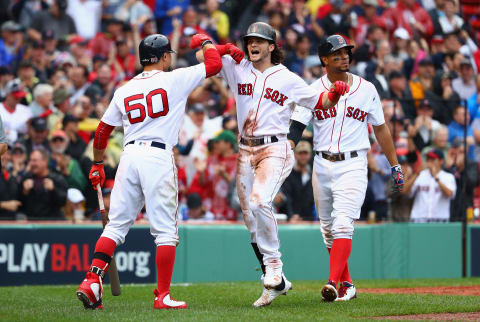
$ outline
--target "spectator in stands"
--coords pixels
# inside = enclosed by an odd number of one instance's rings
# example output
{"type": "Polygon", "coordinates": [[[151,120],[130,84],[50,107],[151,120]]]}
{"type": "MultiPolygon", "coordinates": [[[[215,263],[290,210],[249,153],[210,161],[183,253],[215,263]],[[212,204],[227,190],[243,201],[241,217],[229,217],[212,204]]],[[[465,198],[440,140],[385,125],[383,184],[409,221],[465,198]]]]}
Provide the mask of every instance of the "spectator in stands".
{"type": "Polygon", "coordinates": [[[458,78],[453,79],[452,86],[453,90],[459,94],[461,100],[467,100],[475,94],[477,90],[475,83],[475,77],[471,62],[468,58],[464,58],[460,65],[460,74],[458,78]]]}
{"type": "Polygon", "coordinates": [[[383,26],[383,21],[379,15],[377,14],[377,10],[379,5],[378,0],[363,0],[362,5],[363,11],[363,15],[359,15],[357,19],[357,24],[352,26],[354,28],[355,40],[357,46],[363,45],[367,38],[368,30],[373,26],[383,26]]]}
{"type": "Polygon", "coordinates": [[[78,161],[81,160],[82,156],[84,153],[87,145],[83,139],[81,139],[77,133],[78,129],[78,118],[70,114],[66,114],[62,121],[62,129],[66,134],[68,138],[68,145],[65,151],[65,153],[69,155],[78,161]]]}
{"type": "Polygon", "coordinates": [[[393,53],[394,57],[398,58],[404,61],[405,59],[406,61],[409,57],[408,52],[408,41],[410,40],[410,36],[407,30],[403,28],[400,27],[395,30],[393,34],[394,40],[394,45],[392,51],[392,55],[393,53]]]}
{"type": "MultiPolygon", "coordinates": [[[[223,11],[219,10],[219,0],[206,0],[206,9],[209,16],[209,27],[214,30],[218,36],[219,42],[224,42],[228,39],[230,30],[230,25],[229,18],[223,11]]],[[[207,28],[202,28],[205,29],[207,28]]]]}
{"type": "Polygon", "coordinates": [[[65,114],[69,111],[71,107],[69,99],[70,95],[66,88],[60,87],[53,92],[52,99],[55,109],[53,109],[51,114],[47,116],[47,125],[50,130],[53,131],[61,128],[62,124],[62,120],[65,114]]]}
{"type": "Polygon", "coordinates": [[[237,139],[232,131],[224,130],[213,139],[216,145],[218,157],[208,159],[206,165],[205,170],[197,172],[199,185],[206,188],[210,192],[207,196],[210,204],[206,206],[215,216],[216,220],[237,220],[237,215],[236,211],[230,208],[227,197],[232,185],[234,184],[236,169],[237,158],[236,149],[237,139]]]}
{"type": "Polygon", "coordinates": [[[27,105],[31,103],[33,99],[33,88],[39,83],[39,79],[35,75],[35,70],[33,65],[31,61],[27,60],[22,60],[19,65],[17,71],[18,78],[16,79],[21,81],[23,88],[26,92],[26,95],[22,99],[21,103],[27,105]]]}
{"type": "Polygon", "coordinates": [[[300,34],[297,38],[296,42],[295,51],[288,54],[285,60],[285,66],[291,70],[301,76],[304,74],[304,64],[306,59],[310,52],[311,42],[306,34],[300,34]]]}
{"type": "Polygon", "coordinates": [[[445,0],[444,9],[444,14],[439,16],[438,21],[441,27],[443,33],[446,34],[452,32],[458,31],[463,28],[464,23],[463,19],[457,15],[457,3],[453,0],[445,0]]]}
{"type": "Polygon", "coordinates": [[[202,204],[202,200],[201,196],[197,193],[192,193],[187,196],[187,211],[183,215],[183,220],[188,221],[201,222],[208,221],[212,221],[215,219],[215,215],[207,210],[202,204]]]}
{"type": "Polygon", "coordinates": [[[96,104],[98,102],[102,102],[103,104],[108,106],[108,102],[109,103],[114,91],[115,85],[112,78],[112,71],[109,65],[105,63],[101,65],[97,71],[97,79],[93,81],[91,85],[88,89],[85,94],[89,96],[93,104],[96,104]]]}
{"type": "Polygon", "coordinates": [[[75,26],[76,31],[78,35],[87,39],[90,39],[94,37],[98,31],[100,26],[101,12],[103,3],[95,0],[68,0],[68,7],[66,10],[67,14],[73,19],[75,26]]]}
{"type": "Polygon", "coordinates": [[[49,170],[48,166],[49,154],[47,150],[37,148],[31,153],[29,165],[30,169],[26,174],[21,183],[20,188],[19,199],[22,204],[21,210],[26,214],[29,220],[36,219],[48,219],[63,220],[63,215],[61,208],[65,205],[68,185],[63,176],[54,172],[49,170]]]}
{"type": "Polygon", "coordinates": [[[173,31],[172,22],[173,17],[179,18],[189,5],[191,1],[187,0],[157,0],[155,3],[154,15],[157,23],[157,29],[161,34],[168,35],[173,31]]]}
{"type": "Polygon", "coordinates": [[[80,190],[73,188],[69,188],[67,191],[67,199],[66,204],[64,210],[65,219],[71,220],[75,223],[82,222],[85,218],[85,209],[84,204],[85,198],[80,190]]]}
{"type": "MultiPolygon", "coordinates": [[[[296,161],[291,173],[285,181],[280,190],[280,194],[281,202],[286,204],[286,210],[289,221],[296,222],[305,220],[310,221],[314,220],[314,216],[313,212],[314,206],[312,182],[312,170],[310,165],[310,161],[312,156],[312,151],[311,144],[306,141],[300,141],[295,148],[294,153],[296,161]]],[[[279,199],[275,201],[278,204],[279,199]]]]}
{"type": "Polygon", "coordinates": [[[2,118],[5,131],[8,140],[12,143],[16,141],[20,136],[20,138],[27,133],[27,123],[32,117],[32,113],[28,107],[19,103],[27,94],[23,86],[19,80],[12,80],[6,84],[5,91],[6,97],[4,102],[0,103],[0,117],[2,118]]]}
{"type": "Polygon", "coordinates": [[[91,64],[91,54],[89,50],[87,48],[88,40],[80,36],[75,36],[70,38],[69,45],[70,45],[69,50],[73,58],[77,65],[90,66],[91,64]]]}
{"type": "Polygon", "coordinates": [[[13,80],[14,75],[8,67],[4,67],[0,66],[0,102],[4,102],[6,95],[6,85],[7,85],[9,81],[13,80]]]}
{"type": "Polygon", "coordinates": [[[87,143],[89,142],[99,123],[99,118],[93,118],[92,115],[94,108],[89,97],[87,96],[82,96],[77,99],[76,104],[72,108],[72,115],[78,119],[78,129],[77,134],[87,143]]]}
{"type": "Polygon", "coordinates": [[[75,188],[83,192],[87,185],[87,179],[84,175],[78,161],[74,159],[69,155],[65,153],[67,147],[69,143],[67,134],[62,130],[57,130],[52,133],[50,140],[50,146],[52,162],[52,169],[63,175],[67,182],[69,188],[75,188]]]}
{"type": "Polygon", "coordinates": [[[77,99],[85,94],[90,85],[88,81],[89,71],[87,67],[83,65],[79,65],[72,68],[69,74],[69,76],[72,86],[70,90],[70,103],[72,106],[76,103],[77,99]]]}
{"type": "Polygon", "coordinates": [[[28,128],[28,137],[24,142],[27,152],[27,156],[31,155],[32,151],[38,148],[42,149],[42,148],[48,151],[50,149],[48,139],[47,139],[49,132],[47,125],[46,119],[38,117],[34,117],[31,121],[28,128]]]}
{"type": "Polygon", "coordinates": [[[440,101],[437,96],[433,92],[433,79],[435,75],[435,71],[433,61],[428,57],[421,60],[418,65],[418,72],[414,78],[409,82],[410,89],[412,94],[412,96],[418,107],[418,102],[426,98],[436,102],[435,103],[436,105],[440,101]]]}
{"type": "Polygon", "coordinates": [[[13,146],[11,153],[11,159],[12,167],[10,171],[11,176],[14,178],[17,184],[21,181],[26,172],[27,162],[27,156],[26,151],[27,153],[26,147],[20,142],[16,142],[13,146]]]}
{"type": "Polygon", "coordinates": [[[21,33],[23,30],[22,26],[18,24],[13,21],[6,21],[1,25],[0,29],[1,33],[0,42],[0,66],[8,66],[13,67],[16,62],[20,60],[23,53],[22,47],[23,45],[23,38],[21,33]]]}
{"type": "Polygon", "coordinates": [[[339,34],[344,36],[350,39],[354,39],[349,17],[346,13],[346,6],[343,0],[330,0],[331,9],[328,15],[321,19],[319,22],[320,27],[323,29],[323,35],[327,35],[339,34]]]}
{"type": "Polygon", "coordinates": [[[46,118],[57,109],[53,105],[53,87],[48,84],[40,84],[35,87],[33,92],[34,100],[29,106],[34,117],[41,117],[46,118]]]}
{"type": "Polygon", "coordinates": [[[13,219],[16,212],[18,208],[21,204],[16,198],[17,194],[17,183],[8,170],[9,167],[11,167],[11,155],[9,150],[8,152],[7,139],[4,129],[1,117],[0,118],[0,220],[13,219]]]}
{"type": "Polygon", "coordinates": [[[448,157],[447,152],[449,151],[448,132],[448,128],[444,124],[440,124],[439,127],[432,131],[431,138],[431,144],[425,147],[421,151],[422,160],[426,161],[426,154],[434,149],[438,149],[442,151],[447,157],[447,163],[448,161],[448,157]]]}
{"type": "Polygon", "coordinates": [[[368,157],[369,179],[368,184],[373,192],[374,200],[374,210],[376,215],[375,217],[378,222],[387,220],[388,209],[387,196],[387,189],[388,185],[391,175],[391,168],[389,163],[386,157],[383,153],[373,153],[368,157]]]}
{"type": "Polygon", "coordinates": [[[399,27],[406,29],[411,36],[430,37],[433,35],[433,24],[430,16],[426,10],[415,0],[398,0],[396,6],[388,9],[383,13],[383,19],[385,19],[385,25],[390,32],[392,32],[399,27]]]}
{"type": "MultiPolygon", "coordinates": [[[[453,115],[453,111],[456,106],[460,104],[460,98],[456,91],[453,90],[451,82],[451,74],[447,72],[441,72],[434,78],[434,91],[437,96],[442,100],[442,104],[439,106],[444,106],[443,113],[438,108],[433,117],[442,123],[447,124],[452,120],[453,115]]],[[[475,115],[471,115],[472,117],[475,115]]]]}
{"type": "Polygon", "coordinates": [[[404,116],[412,121],[416,118],[416,110],[410,90],[410,88],[407,84],[405,75],[397,71],[393,71],[389,76],[389,87],[390,93],[389,97],[395,101],[391,102],[397,105],[398,101],[401,105],[404,116]]]}
{"type": "Polygon", "coordinates": [[[439,21],[439,17],[444,15],[445,13],[444,12],[445,0],[435,0],[435,8],[430,9],[428,12],[431,18],[433,25],[434,31],[434,35],[439,35],[443,34],[443,31],[439,21]]]}
{"type": "Polygon", "coordinates": [[[479,118],[480,118],[480,74],[477,74],[475,80],[476,88],[476,92],[467,100],[466,105],[472,120],[479,118]]]}
{"type": "Polygon", "coordinates": [[[90,40],[88,47],[92,52],[92,56],[100,55],[104,57],[108,57],[112,48],[114,45],[116,40],[120,40],[125,38],[123,30],[124,25],[122,21],[112,17],[106,21],[105,32],[100,32],[96,34],[94,38],[90,40]]]}
{"type": "Polygon", "coordinates": [[[455,107],[453,114],[453,118],[452,122],[448,126],[449,136],[448,140],[450,143],[456,138],[464,138],[464,130],[465,124],[467,127],[467,136],[466,140],[468,145],[474,145],[473,132],[471,126],[469,125],[470,121],[469,113],[465,114],[465,106],[459,105],[455,107]],[[466,115],[466,120],[465,118],[466,115]]]}
{"type": "Polygon", "coordinates": [[[440,126],[439,122],[432,118],[434,113],[433,108],[430,103],[429,100],[425,99],[420,102],[419,107],[417,111],[417,116],[412,124],[409,126],[408,131],[409,135],[413,140],[417,149],[420,151],[424,149],[427,146],[431,144],[432,137],[432,133],[437,130],[440,126]]]}
{"type": "Polygon", "coordinates": [[[50,10],[39,11],[35,14],[31,25],[27,32],[28,37],[36,41],[42,41],[42,32],[49,30],[54,30],[58,32],[57,37],[62,38],[72,37],[77,31],[73,19],[66,13],[67,5],[67,0],[54,0],[49,9],[50,10]]]}
{"type": "Polygon", "coordinates": [[[465,163],[465,151],[463,141],[457,138],[457,139],[453,141],[452,145],[448,152],[445,165],[445,170],[453,174],[455,178],[456,184],[458,191],[451,203],[451,212],[450,221],[462,221],[466,213],[466,209],[469,207],[473,207],[473,199],[475,187],[477,187],[479,183],[479,170],[478,163],[472,160],[467,160],[465,163]]]}
{"type": "Polygon", "coordinates": [[[444,156],[442,151],[438,150],[433,150],[427,154],[426,169],[417,171],[406,183],[402,193],[414,198],[412,210],[410,218],[411,222],[448,222],[450,219],[450,202],[455,196],[457,188],[455,178],[452,174],[441,169],[444,162],[444,156]]]}

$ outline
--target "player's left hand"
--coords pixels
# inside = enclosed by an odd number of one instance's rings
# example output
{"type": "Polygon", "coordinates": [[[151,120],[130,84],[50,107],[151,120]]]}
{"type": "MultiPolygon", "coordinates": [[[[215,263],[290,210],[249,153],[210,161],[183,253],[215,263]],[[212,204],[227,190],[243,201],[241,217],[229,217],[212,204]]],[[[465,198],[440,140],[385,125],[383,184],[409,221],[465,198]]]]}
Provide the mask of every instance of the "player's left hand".
{"type": "Polygon", "coordinates": [[[330,92],[335,92],[336,94],[341,96],[349,92],[349,88],[348,84],[342,81],[336,81],[330,89],[330,92]]]}
{"type": "Polygon", "coordinates": [[[93,164],[90,171],[89,176],[89,180],[90,180],[94,190],[97,190],[97,186],[99,183],[102,187],[105,180],[104,164],[100,164],[100,165],[93,164]]]}
{"type": "Polygon", "coordinates": [[[211,41],[210,37],[208,35],[202,34],[196,34],[192,36],[192,39],[190,44],[190,48],[195,49],[201,47],[204,42],[207,41],[211,41]]]}
{"type": "Polygon", "coordinates": [[[402,170],[401,165],[398,164],[392,167],[391,168],[391,173],[393,181],[392,188],[392,192],[400,192],[403,190],[404,182],[404,178],[402,170]]]}
{"type": "Polygon", "coordinates": [[[237,64],[238,64],[241,62],[244,57],[244,52],[240,49],[234,45],[230,43],[227,44],[230,56],[234,59],[237,64]]]}

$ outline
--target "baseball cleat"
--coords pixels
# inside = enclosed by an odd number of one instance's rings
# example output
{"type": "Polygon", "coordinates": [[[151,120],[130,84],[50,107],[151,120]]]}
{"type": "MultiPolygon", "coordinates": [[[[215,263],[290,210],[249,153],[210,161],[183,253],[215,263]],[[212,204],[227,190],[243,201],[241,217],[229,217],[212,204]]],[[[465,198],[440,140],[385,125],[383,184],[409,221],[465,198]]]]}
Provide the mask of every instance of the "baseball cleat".
{"type": "MultiPolygon", "coordinates": [[[[281,290],[273,289],[268,289],[264,287],[263,290],[261,297],[254,302],[253,305],[255,307],[261,307],[270,305],[274,300],[274,299],[280,295],[287,295],[287,292],[292,289],[292,283],[286,279],[284,275],[282,273],[282,275],[284,282],[284,286],[281,290]]],[[[262,275],[262,279],[263,281],[263,277],[262,275]]]]}
{"type": "Polygon", "coordinates": [[[322,292],[322,299],[325,301],[329,302],[334,301],[338,298],[338,294],[335,283],[334,283],[330,281],[322,288],[321,294],[322,292]]]}
{"type": "Polygon", "coordinates": [[[188,308],[187,304],[185,302],[181,301],[177,301],[171,298],[169,293],[165,292],[161,294],[159,292],[156,288],[153,292],[155,296],[154,303],[154,309],[184,309],[188,308]]]}
{"type": "Polygon", "coordinates": [[[77,297],[83,304],[85,309],[103,309],[102,301],[103,291],[103,287],[101,278],[96,274],[92,272],[87,272],[86,277],[80,285],[76,292],[77,297]]]}
{"type": "Polygon", "coordinates": [[[348,282],[343,282],[339,290],[339,295],[337,299],[334,301],[348,301],[352,299],[356,298],[356,289],[354,285],[348,282]]]}
{"type": "Polygon", "coordinates": [[[282,281],[282,268],[281,266],[277,267],[274,267],[270,265],[267,265],[265,275],[263,280],[263,284],[265,288],[269,289],[273,289],[280,285],[282,281]]]}

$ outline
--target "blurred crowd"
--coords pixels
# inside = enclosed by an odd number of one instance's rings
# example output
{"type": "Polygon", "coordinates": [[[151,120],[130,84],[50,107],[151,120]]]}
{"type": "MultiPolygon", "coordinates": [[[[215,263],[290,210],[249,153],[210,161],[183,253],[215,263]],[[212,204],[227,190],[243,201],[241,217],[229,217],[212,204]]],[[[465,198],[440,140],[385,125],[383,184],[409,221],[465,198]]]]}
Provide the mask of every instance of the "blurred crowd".
{"type": "MultiPolygon", "coordinates": [[[[330,34],[342,34],[355,46],[351,70],[374,84],[381,97],[386,120],[390,128],[407,182],[404,194],[390,195],[390,168],[372,133],[372,150],[369,154],[369,183],[361,219],[372,221],[459,221],[467,211],[470,217],[480,209],[479,169],[480,159],[480,53],[478,46],[480,35],[480,1],[472,0],[143,0],[0,0],[3,10],[0,14],[0,111],[9,143],[9,151],[3,155],[0,182],[0,219],[53,219],[79,221],[99,218],[96,194],[88,181],[88,173],[91,167],[93,134],[115,90],[142,70],[137,57],[139,41],[148,34],[162,33],[168,36],[177,55],[173,55],[173,67],[179,68],[196,64],[195,54],[189,47],[190,37],[196,33],[207,33],[218,43],[232,42],[242,49],[241,36],[251,22],[266,21],[276,29],[278,42],[286,55],[285,65],[310,84],[324,73],[317,55],[318,43],[330,34]]],[[[178,146],[174,148],[179,188],[179,219],[192,221],[242,220],[235,182],[238,131],[232,91],[220,77],[206,79],[189,97],[178,146]]],[[[312,157],[312,129],[309,125],[295,151],[296,165],[274,200],[279,218],[294,222],[316,220],[311,183],[312,157]]],[[[123,146],[122,128],[117,128],[110,138],[105,159],[107,180],[103,190],[107,212],[116,169],[123,146]]]]}

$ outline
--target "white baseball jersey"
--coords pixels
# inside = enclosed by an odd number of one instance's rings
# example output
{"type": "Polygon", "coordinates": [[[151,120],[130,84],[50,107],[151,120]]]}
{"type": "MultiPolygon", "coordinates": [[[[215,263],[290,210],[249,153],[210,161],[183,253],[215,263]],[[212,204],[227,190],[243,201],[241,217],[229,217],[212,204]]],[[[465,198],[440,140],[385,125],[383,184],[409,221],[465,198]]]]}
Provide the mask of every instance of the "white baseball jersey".
{"type": "Polygon", "coordinates": [[[219,75],[225,79],[232,90],[235,98],[237,110],[237,119],[239,132],[243,136],[255,137],[284,134],[288,134],[290,119],[296,103],[311,109],[315,107],[319,99],[320,91],[307,85],[299,76],[288,70],[285,66],[281,64],[270,67],[262,73],[254,68],[252,63],[245,58],[238,64],[229,56],[225,55],[221,58],[223,66],[219,75]]]}
{"type": "Polygon", "coordinates": [[[27,134],[27,121],[32,118],[32,114],[30,109],[26,106],[21,104],[17,104],[14,112],[11,112],[5,108],[4,104],[0,102],[0,115],[3,121],[4,126],[6,134],[8,141],[12,143],[16,141],[18,137],[18,133],[27,134]]]}
{"type": "Polygon", "coordinates": [[[450,200],[454,198],[456,193],[456,182],[453,174],[441,170],[438,174],[439,181],[443,183],[448,189],[452,191],[452,196],[449,198],[442,192],[439,185],[435,180],[428,169],[424,169],[419,175],[414,183],[411,191],[410,192],[410,197],[414,197],[413,207],[411,213],[411,220],[420,222],[429,220],[430,219],[440,219],[449,220],[450,216],[450,200]]]}
{"type": "MultiPolygon", "coordinates": [[[[336,105],[327,110],[317,110],[313,112],[298,105],[293,113],[292,119],[307,125],[313,117],[314,135],[314,150],[319,151],[335,153],[340,153],[359,150],[370,149],[370,144],[368,134],[368,122],[376,127],[385,123],[383,111],[379,96],[373,84],[358,76],[351,74],[353,78],[352,86],[350,87],[350,91],[341,97],[336,105]]],[[[328,79],[327,75],[325,75],[309,86],[318,91],[322,91],[329,90],[331,83],[328,79]]]]}
{"type": "Polygon", "coordinates": [[[200,85],[207,75],[204,63],[189,67],[177,69],[171,72],[165,72],[157,70],[141,73],[116,90],[110,104],[102,118],[104,123],[114,126],[124,125],[124,144],[134,140],[148,140],[157,141],[172,146],[177,144],[179,131],[184,118],[186,101],[193,89],[200,85]]]}

